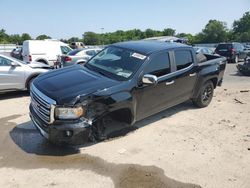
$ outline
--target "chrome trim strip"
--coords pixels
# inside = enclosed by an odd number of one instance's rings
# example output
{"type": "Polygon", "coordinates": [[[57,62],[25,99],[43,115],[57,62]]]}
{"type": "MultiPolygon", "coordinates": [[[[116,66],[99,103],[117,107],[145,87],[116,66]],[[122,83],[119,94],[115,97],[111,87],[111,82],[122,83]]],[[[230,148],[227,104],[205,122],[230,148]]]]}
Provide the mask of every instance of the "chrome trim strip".
{"type": "Polygon", "coordinates": [[[55,107],[57,107],[53,104],[51,105],[50,114],[50,119],[49,124],[52,124],[55,120],[55,107]]]}
{"type": "Polygon", "coordinates": [[[47,139],[49,139],[49,134],[46,132],[41,128],[40,127],[37,122],[36,122],[34,117],[33,117],[31,113],[30,114],[31,119],[34,124],[38,129],[43,136],[47,139]]]}
{"type": "Polygon", "coordinates": [[[183,69],[173,72],[169,73],[169,74],[158,77],[158,81],[162,81],[160,80],[166,79],[172,76],[176,76],[176,75],[184,73],[194,67],[194,64],[192,64],[187,67],[183,69]]]}
{"type": "Polygon", "coordinates": [[[47,103],[52,104],[54,104],[55,106],[56,102],[56,101],[48,97],[41,92],[32,84],[32,86],[31,87],[34,92],[42,98],[40,99],[44,99],[47,103]]]}
{"type": "Polygon", "coordinates": [[[41,119],[46,121],[45,123],[51,124],[55,121],[54,114],[55,109],[56,105],[56,101],[48,97],[41,92],[32,84],[31,87],[31,96],[32,100],[40,102],[45,107],[41,106],[42,110],[36,109],[37,108],[33,105],[32,105],[36,113],[41,119]],[[47,115],[48,117],[44,117],[47,115]],[[43,109],[46,108],[48,109],[43,109]],[[47,111],[47,114],[46,113],[47,111]]]}

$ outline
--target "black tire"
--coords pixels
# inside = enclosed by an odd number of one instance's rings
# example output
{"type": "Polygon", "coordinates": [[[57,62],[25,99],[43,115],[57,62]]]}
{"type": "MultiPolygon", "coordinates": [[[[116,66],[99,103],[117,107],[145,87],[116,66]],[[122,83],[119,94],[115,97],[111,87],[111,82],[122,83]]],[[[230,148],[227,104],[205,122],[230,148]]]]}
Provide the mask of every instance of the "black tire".
{"type": "Polygon", "coordinates": [[[233,60],[233,63],[238,63],[239,61],[239,56],[237,54],[233,60]]]}
{"type": "Polygon", "coordinates": [[[27,85],[27,91],[30,92],[30,88],[32,83],[36,77],[32,77],[28,82],[27,85]]]}
{"type": "Polygon", "coordinates": [[[83,62],[79,62],[76,64],[80,65],[83,65],[87,62],[81,61],[83,62]]]}
{"type": "Polygon", "coordinates": [[[48,65],[48,63],[44,60],[39,60],[36,62],[38,62],[48,65]]]}
{"type": "Polygon", "coordinates": [[[214,86],[212,82],[213,81],[209,81],[207,82],[203,85],[199,94],[197,98],[192,100],[194,105],[200,108],[202,108],[207,107],[210,103],[213,97],[214,90],[214,86]]]}

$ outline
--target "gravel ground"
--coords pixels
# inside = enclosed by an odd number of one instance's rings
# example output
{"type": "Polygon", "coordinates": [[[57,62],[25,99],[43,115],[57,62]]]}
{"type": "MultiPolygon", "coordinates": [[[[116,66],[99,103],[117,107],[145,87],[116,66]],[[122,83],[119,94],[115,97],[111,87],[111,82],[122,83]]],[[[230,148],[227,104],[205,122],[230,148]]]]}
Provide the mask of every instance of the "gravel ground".
{"type": "Polygon", "coordinates": [[[176,188],[185,187],[233,188],[237,187],[248,188],[250,183],[250,77],[237,75],[235,65],[229,64],[226,71],[223,86],[216,89],[214,98],[209,107],[202,109],[197,109],[189,102],[184,103],[135,124],[136,129],[128,133],[100,143],[87,145],[75,148],[62,148],[49,144],[38,132],[30,121],[28,113],[29,97],[26,92],[15,92],[0,95],[0,187],[128,187],[170,187],[176,188]]]}

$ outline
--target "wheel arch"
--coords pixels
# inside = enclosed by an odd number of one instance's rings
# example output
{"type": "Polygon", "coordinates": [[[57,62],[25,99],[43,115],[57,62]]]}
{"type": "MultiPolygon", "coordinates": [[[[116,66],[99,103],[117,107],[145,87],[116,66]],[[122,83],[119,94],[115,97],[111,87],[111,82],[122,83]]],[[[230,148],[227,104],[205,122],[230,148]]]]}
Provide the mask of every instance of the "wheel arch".
{"type": "Polygon", "coordinates": [[[37,58],[35,61],[47,64],[48,66],[49,64],[49,63],[47,59],[43,58],[37,58]]]}
{"type": "Polygon", "coordinates": [[[204,79],[206,78],[201,79],[201,81],[197,84],[192,97],[191,97],[192,99],[197,98],[200,92],[202,87],[206,82],[211,81],[213,83],[214,89],[217,87],[218,82],[218,78],[216,77],[210,77],[208,78],[204,79]]]}
{"type": "Polygon", "coordinates": [[[28,85],[30,81],[34,78],[36,78],[39,74],[40,73],[35,73],[31,75],[26,79],[25,86],[25,88],[28,89],[28,85]]]}

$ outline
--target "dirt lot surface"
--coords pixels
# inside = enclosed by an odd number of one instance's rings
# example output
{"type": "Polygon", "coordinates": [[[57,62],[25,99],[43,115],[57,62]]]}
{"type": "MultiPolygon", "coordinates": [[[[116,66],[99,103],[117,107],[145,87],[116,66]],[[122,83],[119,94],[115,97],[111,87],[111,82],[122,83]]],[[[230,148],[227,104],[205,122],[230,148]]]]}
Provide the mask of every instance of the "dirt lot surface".
{"type": "Polygon", "coordinates": [[[228,64],[223,86],[215,90],[215,96],[209,107],[202,109],[197,109],[189,102],[182,104],[139,122],[135,126],[136,130],[130,131],[127,135],[119,136],[101,143],[83,146],[76,148],[59,148],[48,143],[41,136],[30,121],[28,113],[29,97],[25,92],[17,92],[0,95],[0,187],[122,187],[126,188],[139,187],[153,187],[186,188],[197,187],[220,188],[250,188],[250,77],[237,76],[235,65],[228,64]]]}

